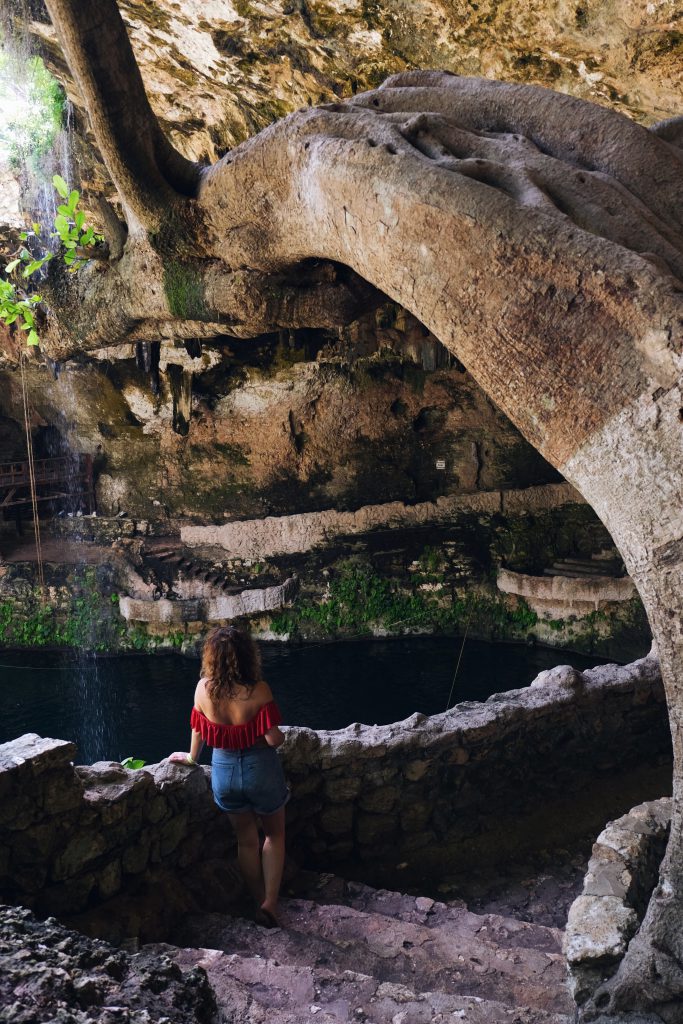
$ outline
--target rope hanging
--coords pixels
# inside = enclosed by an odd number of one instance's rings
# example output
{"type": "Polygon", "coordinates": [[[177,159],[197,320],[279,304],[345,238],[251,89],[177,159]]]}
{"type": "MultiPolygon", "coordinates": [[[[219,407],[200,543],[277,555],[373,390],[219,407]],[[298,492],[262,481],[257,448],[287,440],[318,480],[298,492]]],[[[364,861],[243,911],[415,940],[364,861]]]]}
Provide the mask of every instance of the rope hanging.
{"type": "Polygon", "coordinates": [[[453,678],[449,695],[446,706],[445,711],[449,710],[454,689],[465,645],[472,616],[474,609],[474,604],[470,609],[462,642],[453,678]]]}
{"type": "Polygon", "coordinates": [[[38,576],[41,599],[44,600],[46,592],[43,565],[42,547],[38,511],[38,507],[32,437],[30,426],[30,409],[25,367],[26,354],[22,353],[20,359],[23,410],[29,471],[31,501],[32,505],[38,576]]]}

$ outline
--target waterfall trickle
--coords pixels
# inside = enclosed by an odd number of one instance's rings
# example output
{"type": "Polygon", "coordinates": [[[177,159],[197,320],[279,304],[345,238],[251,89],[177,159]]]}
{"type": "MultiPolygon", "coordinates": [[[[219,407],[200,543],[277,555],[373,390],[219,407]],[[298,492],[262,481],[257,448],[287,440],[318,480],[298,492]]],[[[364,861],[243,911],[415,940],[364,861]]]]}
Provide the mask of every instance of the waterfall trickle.
{"type": "MultiPolygon", "coordinates": [[[[59,482],[60,496],[35,504],[43,535],[58,549],[55,561],[68,569],[71,611],[62,629],[62,642],[74,650],[64,660],[64,670],[70,674],[77,690],[79,758],[85,760],[116,756],[111,725],[110,687],[101,679],[96,652],[102,647],[100,581],[102,551],[93,547],[87,523],[95,511],[92,496],[92,467],[94,452],[78,434],[74,412],[79,400],[73,384],[72,366],[57,374],[54,365],[32,362],[27,379],[27,400],[32,404],[30,445],[59,482]]],[[[55,222],[62,199],[57,193],[52,178],[58,174],[71,189],[80,189],[80,164],[74,129],[74,111],[65,94],[40,57],[33,55],[32,25],[40,14],[29,0],[18,0],[0,12],[2,51],[0,55],[0,188],[5,181],[14,204],[14,246],[18,227],[28,232],[20,244],[37,260],[58,249],[59,238],[55,237],[55,222]]],[[[39,293],[48,269],[48,263],[25,280],[17,278],[22,289],[39,293]]],[[[0,201],[0,217],[9,202],[0,201]]]]}
{"type": "MultiPolygon", "coordinates": [[[[74,158],[73,110],[61,87],[45,65],[41,57],[35,55],[31,28],[36,16],[32,5],[26,0],[15,0],[9,11],[6,6],[1,13],[0,34],[2,45],[0,56],[0,165],[9,165],[20,186],[23,210],[30,222],[40,222],[44,232],[51,231],[57,206],[52,185],[52,175],[57,174],[74,183],[79,175],[74,158]]],[[[46,244],[47,236],[41,240],[46,244]]]]}

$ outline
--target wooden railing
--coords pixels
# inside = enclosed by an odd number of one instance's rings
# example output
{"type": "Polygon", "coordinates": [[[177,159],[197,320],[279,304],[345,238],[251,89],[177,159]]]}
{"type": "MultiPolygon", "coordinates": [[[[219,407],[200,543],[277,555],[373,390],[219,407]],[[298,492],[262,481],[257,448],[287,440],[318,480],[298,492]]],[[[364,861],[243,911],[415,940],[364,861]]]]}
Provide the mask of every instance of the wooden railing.
{"type": "MultiPolygon", "coordinates": [[[[91,512],[95,510],[93,460],[89,454],[34,460],[34,472],[37,502],[54,501],[60,503],[66,501],[85,506],[84,511],[91,512]]],[[[30,470],[28,460],[0,464],[0,510],[25,507],[32,504],[30,470]]]]}

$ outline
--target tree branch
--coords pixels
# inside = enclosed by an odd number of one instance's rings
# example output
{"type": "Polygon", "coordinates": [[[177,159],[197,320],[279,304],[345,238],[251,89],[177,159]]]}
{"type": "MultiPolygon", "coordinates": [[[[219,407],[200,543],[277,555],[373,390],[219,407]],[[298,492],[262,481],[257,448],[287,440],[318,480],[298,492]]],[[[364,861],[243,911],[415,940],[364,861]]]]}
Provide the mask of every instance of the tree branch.
{"type": "Polygon", "coordinates": [[[119,219],[114,208],[105,197],[98,197],[94,204],[99,214],[102,223],[104,235],[107,241],[109,249],[109,259],[113,262],[119,261],[123,253],[128,232],[125,223],[119,219]]]}
{"type": "Polygon", "coordinates": [[[201,167],[181,156],[166,139],[150,106],[125,27],[115,0],[46,0],[50,15],[59,35],[70,69],[81,91],[102,156],[121,197],[131,233],[138,228],[156,230],[182,198],[195,196],[201,176],[201,167]]]}
{"type": "Polygon", "coordinates": [[[318,262],[301,265],[276,275],[246,270],[232,271],[219,261],[196,264],[163,259],[146,240],[132,240],[117,263],[95,261],[73,275],[58,261],[53,261],[42,291],[50,307],[47,325],[40,331],[41,347],[50,358],[64,360],[79,352],[89,352],[131,341],[155,340],[161,337],[213,337],[224,335],[248,339],[287,327],[336,328],[347,325],[380,303],[383,297],[373,287],[346,268],[318,262]]]}

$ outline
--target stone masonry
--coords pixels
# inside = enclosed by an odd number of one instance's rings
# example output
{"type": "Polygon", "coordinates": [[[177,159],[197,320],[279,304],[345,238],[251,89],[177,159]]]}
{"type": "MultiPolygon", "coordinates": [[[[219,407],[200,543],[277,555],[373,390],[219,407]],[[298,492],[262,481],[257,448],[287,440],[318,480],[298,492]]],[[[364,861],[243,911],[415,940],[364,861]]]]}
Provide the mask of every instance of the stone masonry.
{"type": "MultiPolygon", "coordinates": [[[[400,723],[379,727],[356,724],[335,733],[290,727],[283,757],[294,795],[288,811],[289,847],[296,861],[327,869],[336,865],[361,875],[406,879],[412,868],[431,873],[509,854],[528,845],[601,826],[612,813],[609,782],[617,776],[620,799],[633,802],[626,782],[634,768],[654,790],[668,773],[669,736],[657,661],[649,657],[626,667],[604,666],[582,673],[564,666],[541,674],[529,688],[493,696],[485,703],[465,702],[431,719],[417,714],[400,723]]],[[[74,768],[75,745],[29,734],[0,747],[0,898],[65,918],[128,899],[120,939],[145,933],[145,911],[136,904],[136,893],[157,888],[159,920],[151,939],[163,934],[163,915],[198,899],[200,872],[219,874],[221,898],[225,904],[238,895],[240,886],[233,866],[234,840],[227,820],[212,804],[209,767],[187,768],[165,762],[134,772],[110,762],[74,768]],[[195,882],[178,888],[178,878],[195,882]]]]}
{"type": "Polygon", "coordinates": [[[599,993],[592,1007],[590,1002],[602,984],[614,974],[640,924],[649,899],[656,884],[670,829],[671,801],[665,798],[640,804],[615,821],[610,822],[596,839],[584,882],[583,891],[570,908],[565,936],[564,949],[568,964],[571,990],[576,1002],[584,1008],[584,1020],[592,1020],[601,1006],[599,993]]]}

